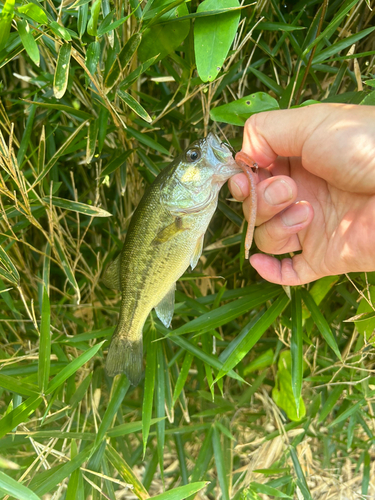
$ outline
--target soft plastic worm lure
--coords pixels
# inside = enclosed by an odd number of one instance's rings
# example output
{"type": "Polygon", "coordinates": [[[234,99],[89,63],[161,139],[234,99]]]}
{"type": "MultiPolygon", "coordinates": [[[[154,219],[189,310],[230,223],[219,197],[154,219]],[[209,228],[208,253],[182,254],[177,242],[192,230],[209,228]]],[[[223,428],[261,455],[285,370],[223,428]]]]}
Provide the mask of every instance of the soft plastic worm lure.
{"type": "Polygon", "coordinates": [[[250,186],[250,197],[251,201],[250,208],[249,218],[246,236],[245,241],[245,258],[249,260],[249,253],[252,243],[255,226],[256,215],[257,209],[257,202],[256,185],[254,175],[252,168],[258,168],[258,165],[244,152],[241,151],[235,154],[235,160],[236,162],[247,176],[249,180],[250,186]]]}

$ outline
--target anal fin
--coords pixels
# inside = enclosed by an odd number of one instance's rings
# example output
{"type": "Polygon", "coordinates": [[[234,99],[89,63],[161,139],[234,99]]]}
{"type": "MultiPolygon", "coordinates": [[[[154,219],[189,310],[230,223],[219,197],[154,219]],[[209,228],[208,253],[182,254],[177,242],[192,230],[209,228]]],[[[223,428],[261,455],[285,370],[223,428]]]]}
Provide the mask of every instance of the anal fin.
{"type": "Polygon", "coordinates": [[[106,269],[103,275],[102,280],[106,287],[113,289],[120,290],[120,278],[121,252],[115,260],[110,263],[106,269]]]}
{"type": "Polygon", "coordinates": [[[195,268],[202,254],[203,248],[204,235],[205,234],[201,235],[197,241],[196,246],[190,260],[190,264],[192,270],[195,268]]]}
{"type": "Polygon", "coordinates": [[[175,282],[162,300],[155,308],[156,313],[161,322],[168,328],[170,326],[173,316],[174,312],[175,296],[176,283],[175,282]]]}

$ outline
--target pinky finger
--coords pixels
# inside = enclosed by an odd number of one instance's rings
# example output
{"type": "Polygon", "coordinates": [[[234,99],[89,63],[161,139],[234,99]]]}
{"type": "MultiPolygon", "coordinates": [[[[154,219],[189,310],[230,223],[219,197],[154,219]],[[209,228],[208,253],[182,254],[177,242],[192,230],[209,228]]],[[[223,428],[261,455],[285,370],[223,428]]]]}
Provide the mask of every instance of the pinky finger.
{"type": "Polygon", "coordinates": [[[263,278],[270,282],[282,285],[296,286],[311,282],[323,276],[325,274],[320,274],[314,271],[307,263],[302,254],[297,255],[292,258],[286,258],[279,260],[266,254],[255,254],[250,257],[250,263],[263,278]]]}

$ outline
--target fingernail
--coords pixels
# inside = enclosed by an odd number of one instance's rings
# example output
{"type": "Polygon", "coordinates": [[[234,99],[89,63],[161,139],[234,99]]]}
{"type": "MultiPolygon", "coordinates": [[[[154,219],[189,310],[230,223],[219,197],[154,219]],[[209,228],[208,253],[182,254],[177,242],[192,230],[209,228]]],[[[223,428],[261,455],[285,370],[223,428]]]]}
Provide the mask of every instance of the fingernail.
{"type": "Polygon", "coordinates": [[[297,203],[291,207],[285,212],[280,216],[284,224],[289,227],[300,224],[306,221],[309,215],[308,207],[305,204],[297,203]]]}
{"type": "Polygon", "coordinates": [[[231,190],[232,194],[236,199],[240,199],[240,200],[244,198],[244,196],[242,192],[242,190],[238,184],[232,179],[231,182],[231,190]]]}
{"type": "Polygon", "coordinates": [[[283,180],[276,180],[269,185],[266,189],[264,193],[264,197],[267,202],[271,205],[279,205],[286,202],[291,200],[293,197],[293,193],[291,188],[287,182],[283,180]]]}

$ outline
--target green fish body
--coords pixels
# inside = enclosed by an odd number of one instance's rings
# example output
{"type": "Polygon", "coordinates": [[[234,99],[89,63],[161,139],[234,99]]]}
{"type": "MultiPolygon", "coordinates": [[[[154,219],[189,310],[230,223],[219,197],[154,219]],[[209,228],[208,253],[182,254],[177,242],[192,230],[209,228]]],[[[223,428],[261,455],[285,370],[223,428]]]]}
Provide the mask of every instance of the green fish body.
{"type": "Polygon", "coordinates": [[[142,375],[143,350],[142,345],[142,332],[144,324],[151,310],[155,308],[157,315],[166,327],[170,326],[174,310],[174,301],[176,282],[190,265],[192,269],[196,266],[202,252],[204,235],[217,206],[219,190],[228,178],[241,170],[233,158],[231,151],[211,132],[207,137],[193,144],[184,153],[161,172],[145,193],[131,220],[121,254],[108,268],[103,279],[107,286],[120,289],[122,298],[119,321],[111,342],[106,362],[106,372],[111,376],[124,372],[132,384],[137,385],[142,375]]]}

